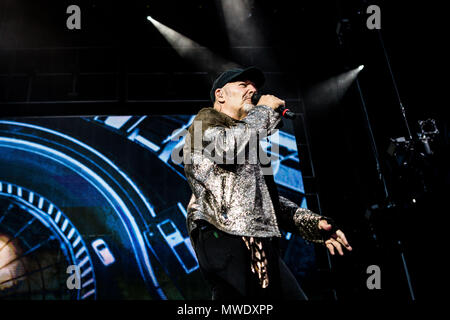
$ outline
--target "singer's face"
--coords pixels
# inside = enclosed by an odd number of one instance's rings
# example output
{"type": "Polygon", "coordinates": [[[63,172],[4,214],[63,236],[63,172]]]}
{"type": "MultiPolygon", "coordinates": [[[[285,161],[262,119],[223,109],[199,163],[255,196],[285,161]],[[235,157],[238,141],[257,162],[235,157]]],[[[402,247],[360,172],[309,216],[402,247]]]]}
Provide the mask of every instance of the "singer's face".
{"type": "Polygon", "coordinates": [[[246,80],[248,81],[239,81],[227,83],[223,88],[224,90],[224,97],[227,104],[236,111],[243,110],[245,109],[245,105],[252,104],[251,98],[255,94],[257,90],[255,85],[252,81],[246,80]]]}

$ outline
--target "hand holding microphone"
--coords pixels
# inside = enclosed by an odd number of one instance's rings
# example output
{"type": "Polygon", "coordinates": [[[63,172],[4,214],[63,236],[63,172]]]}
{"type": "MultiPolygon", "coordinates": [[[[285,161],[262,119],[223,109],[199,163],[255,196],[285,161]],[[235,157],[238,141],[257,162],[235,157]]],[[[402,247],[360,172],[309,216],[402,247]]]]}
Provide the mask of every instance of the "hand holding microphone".
{"type": "Polygon", "coordinates": [[[274,110],[278,109],[279,107],[284,106],[285,102],[285,101],[280,99],[275,96],[271,95],[260,95],[257,104],[261,105],[265,105],[268,106],[274,110]]]}
{"type": "Polygon", "coordinates": [[[297,116],[287,108],[285,106],[285,101],[276,97],[276,96],[267,94],[263,95],[259,93],[257,93],[252,96],[252,102],[255,106],[258,105],[265,105],[280,113],[283,117],[291,119],[293,119],[297,116]]]}

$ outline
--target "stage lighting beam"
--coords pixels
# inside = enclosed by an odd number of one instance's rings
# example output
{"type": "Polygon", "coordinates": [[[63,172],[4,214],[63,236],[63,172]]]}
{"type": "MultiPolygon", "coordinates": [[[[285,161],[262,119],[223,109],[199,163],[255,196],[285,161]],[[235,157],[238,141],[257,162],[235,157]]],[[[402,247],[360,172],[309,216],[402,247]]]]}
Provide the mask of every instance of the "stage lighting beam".
{"type": "Polygon", "coordinates": [[[203,70],[216,72],[219,70],[223,70],[240,67],[239,65],[233,62],[227,60],[219,56],[206,47],[202,46],[196,42],[182,34],[170,28],[156,20],[151,16],[147,16],[147,20],[151,22],[182,58],[186,59],[203,70]]]}
{"type": "Polygon", "coordinates": [[[359,73],[364,67],[364,65],[360,65],[359,67],[350,70],[321,82],[315,85],[307,91],[305,96],[305,100],[314,105],[315,108],[322,108],[330,106],[339,104],[345,94],[351,85],[356,79],[359,73]]]}

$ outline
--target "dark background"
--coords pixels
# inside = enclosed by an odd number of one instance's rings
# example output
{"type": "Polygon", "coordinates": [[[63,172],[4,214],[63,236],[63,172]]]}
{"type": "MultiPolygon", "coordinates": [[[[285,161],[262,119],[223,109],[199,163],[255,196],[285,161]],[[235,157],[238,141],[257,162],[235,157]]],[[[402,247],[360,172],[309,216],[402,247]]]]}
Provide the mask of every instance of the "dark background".
{"type": "Polygon", "coordinates": [[[299,149],[305,162],[305,190],[318,196],[319,202],[311,207],[316,211],[336,219],[346,232],[355,251],[345,257],[331,257],[331,273],[324,250],[318,249],[320,272],[304,285],[308,287],[334,288],[338,299],[379,298],[411,300],[400,253],[406,258],[416,299],[425,299],[437,295],[433,288],[439,281],[438,261],[439,223],[449,210],[444,200],[448,192],[448,108],[441,96],[445,81],[443,44],[445,40],[443,9],[436,4],[412,4],[406,1],[253,1],[250,19],[259,33],[252,41],[230,42],[219,1],[196,0],[192,1],[19,1],[8,0],[0,2],[0,117],[33,116],[160,114],[194,114],[201,108],[209,105],[208,96],[211,83],[219,70],[213,70],[200,49],[196,64],[179,56],[170,44],[145,17],[149,15],[226,59],[242,65],[256,65],[265,72],[267,79],[265,90],[284,98],[302,117],[292,123],[299,143],[308,145],[299,149]],[[417,120],[435,119],[440,133],[433,143],[434,156],[422,157],[419,151],[413,152],[405,170],[398,169],[398,158],[387,155],[390,139],[408,135],[400,110],[399,97],[404,106],[413,138],[420,132],[417,120]],[[328,97],[329,91],[310,95],[312,87],[361,64],[366,66],[358,76],[363,102],[355,81],[340,100],[328,97]],[[65,9],[72,4],[80,5],[82,30],[67,30],[65,9]],[[366,268],[373,264],[382,266],[382,290],[368,290],[366,268]],[[387,182],[388,198],[379,179],[362,101],[366,108],[379,157],[380,169],[387,182]],[[366,7],[376,3],[381,9],[381,30],[368,30],[366,7]],[[382,38],[399,93],[397,96],[380,39],[382,38]],[[335,30],[341,19],[348,19],[340,40],[335,30]],[[367,219],[366,210],[376,204],[383,208],[367,219]],[[394,209],[385,209],[390,202],[395,204],[394,209]],[[418,200],[413,206],[410,202],[414,196],[418,200]]]}

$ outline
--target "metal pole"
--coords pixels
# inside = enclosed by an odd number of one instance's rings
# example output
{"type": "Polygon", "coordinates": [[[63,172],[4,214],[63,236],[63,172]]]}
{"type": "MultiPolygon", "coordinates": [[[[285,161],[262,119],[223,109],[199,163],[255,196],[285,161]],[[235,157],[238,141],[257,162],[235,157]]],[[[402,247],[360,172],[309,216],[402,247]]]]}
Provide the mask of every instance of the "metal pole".
{"type": "Polygon", "coordinates": [[[389,58],[387,54],[386,48],[385,48],[383,39],[381,35],[381,30],[378,30],[378,35],[384,54],[386,60],[390,75],[392,80],[396,95],[398,100],[402,115],[403,118],[407,129],[410,140],[412,140],[412,136],[410,128],[407,120],[405,108],[404,107],[401,100],[397,86],[391,67],[389,58]]]}
{"type": "MultiPolygon", "coordinates": [[[[381,33],[381,30],[378,30],[378,35],[383,51],[384,55],[388,68],[392,81],[394,88],[399,104],[402,116],[406,126],[408,133],[409,139],[412,141],[413,138],[411,132],[407,119],[405,109],[401,100],[396,82],[394,76],[391,66],[389,57],[387,53],[381,33]]],[[[400,249],[400,252],[407,282],[411,298],[414,302],[415,298],[414,293],[405,257],[403,251],[402,244],[400,240],[398,240],[398,244],[400,249]]]]}
{"type": "Polygon", "coordinates": [[[358,77],[357,77],[355,81],[357,86],[358,91],[360,96],[362,108],[363,109],[366,122],[369,134],[370,141],[371,147],[375,157],[377,173],[378,173],[378,177],[381,181],[383,183],[383,187],[385,195],[385,199],[389,199],[389,194],[384,176],[382,172],[379,157],[378,151],[376,145],[374,136],[370,121],[369,119],[367,110],[364,97],[363,96],[358,77]]]}
{"type": "MultiPolygon", "coordinates": [[[[362,108],[364,112],[366,122],[369,133],[369,138],[373,152],[375,157],[377,170],[379,179],[382,181],[386,200],[390,200],[389,194],[384,176],[381,169],[379,158],[379,156],[375,142],[375,141],[366,106],[365,102],[359,82],[358,78],[356,78],[356,83],[360,96],[362,108]]],[[[406,262],[404,254],[402,250],[402,244],[400,240],[398,240],[398,244],[400,249],[400,253],[402,260],[405,274],[411,298],[414,302],[415,298],[406,262]]]]}
{"type": "MultiPolygon", "coordinates": [[[[405,257],[403,251],[400,251],[401,256],[403,265],[405,272],[406,279],[408,284],[408,286],[410,293],[411,298],[414,302],[415,298],[414,293],[411,282],[410,277],[407,266],[405,257]]],[[[400,249],[402,248],[402,244],[400,240],[398,242],[400,249]]]]}

